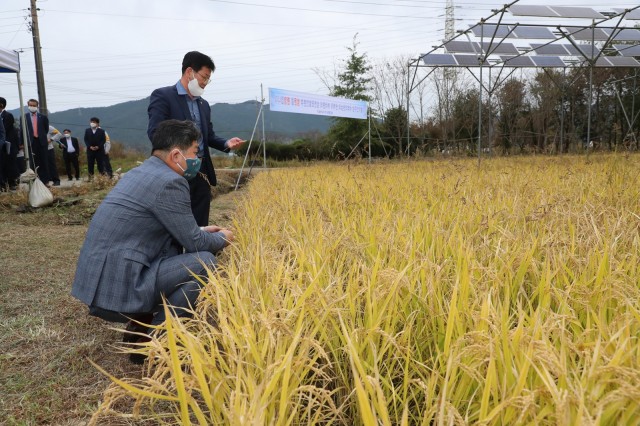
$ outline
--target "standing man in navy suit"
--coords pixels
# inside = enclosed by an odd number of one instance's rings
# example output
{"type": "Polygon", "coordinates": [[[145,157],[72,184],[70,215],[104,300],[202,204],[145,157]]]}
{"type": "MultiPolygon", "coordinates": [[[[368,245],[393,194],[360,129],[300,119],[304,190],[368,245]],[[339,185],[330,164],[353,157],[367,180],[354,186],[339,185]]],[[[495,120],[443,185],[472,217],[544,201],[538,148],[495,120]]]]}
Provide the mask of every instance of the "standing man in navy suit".
{"type": "MultiPolygon", "coordinates": [[[[30,167],[37,172],[39,179],[48,186],[51,179],[49,175],[47,158],[48,154],[48,144],[47,135],[49,131],[49,121],[47,116],[39,113],[38,108],[39,102],[35,99],[30,99],[27,104],[29,112],[25,113],[25,120],[28,140],[30,167]]],[[[24,132],[20,132],[21,138],[24,132]]]]}
{"type": "Polygon", "coordinates": [[[209,83],[216,66],[210,57],[197,51],[191,51],[184,56],[182,64],[182,75],[179,81],[174,85],[157,89],[152,92],[148,109],[149,121],[147,134],[152,141],[157,127],[161,122],[169,119],[190,120],[196,124],[202,134],[198,141],[198,151],[197,155],[202,161],[200,172],[195,178],[189,181],[190,191],[191,209],[199,227],[208,225],[211,197],[211,191],[210,186],[216,186],[216,174],[210,156],[209,147],[227,152],[242,145],[245,141],[236,137],[227,140],[215,134],[211,120],[211,109],[209,103],[200,97],[209,83]]]}
{"type": "Polygon", "coordinates": [[[104,130],[100,128],[100,120],[96,117],[92,117],[90,120],[90,127],[85,130],[84,140],[87,150],[87,160],[89,180],[93,179],[94,171],[94,165],[97,161],[97,166],[99,174],[104,174],[104,147],[106,140],[106,135],[104,130]]]}

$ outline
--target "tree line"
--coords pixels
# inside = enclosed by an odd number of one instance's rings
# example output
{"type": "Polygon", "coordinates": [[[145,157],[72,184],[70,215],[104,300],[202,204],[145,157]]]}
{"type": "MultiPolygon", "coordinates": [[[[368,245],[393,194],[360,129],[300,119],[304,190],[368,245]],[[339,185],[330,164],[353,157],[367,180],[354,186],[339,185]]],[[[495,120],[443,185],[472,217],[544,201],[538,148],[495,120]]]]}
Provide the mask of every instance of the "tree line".
{"type": "MultiPolygon", "coordinates": [[[[477,76],[464,69],[435,69],[411,90],[409,106],[410,123],[407,127],[407,88],[415,70],[408,68],[409,57],[400,57],[371,63],[365,53],[359,53],[356,36],[347,56],[335,71],[315,70],[332,96],[369,101],[371,118],[371,155],[377,157],[398,157],[416,155],[440,155],[444,154],[477,155],[479,137],[482,151],[503,155],[526,153],[562,153],[589,150],[637,150],[640,125],[639,77],[637,68],[596,68],[591,71],[588,67],[532,69],[502,69],[485,78],[481,102],[477,76]]],[[[266,151],[268,156],[277,160],[339,159],[369,155],[368,131],[369,123],[365,120],[335,118],[327,135],[309,135],[286,145],[267,139],[266,151]]]]}

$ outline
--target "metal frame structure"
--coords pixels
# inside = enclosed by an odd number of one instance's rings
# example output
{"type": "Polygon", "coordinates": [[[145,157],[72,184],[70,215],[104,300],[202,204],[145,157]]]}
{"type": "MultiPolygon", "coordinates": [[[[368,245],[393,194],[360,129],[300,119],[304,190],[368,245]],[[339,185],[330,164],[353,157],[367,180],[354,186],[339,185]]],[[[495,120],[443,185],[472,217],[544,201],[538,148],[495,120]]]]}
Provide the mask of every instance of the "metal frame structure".
{"type": "Polygon", "coordinates": [[[411,92],[437,69],[455,67],[467,69],[479,83],[478,142],[478,159],[480,160],[482,144],[482,96],[484,90],[490,98],[492,93],[518,69],[529,68],[545,69],[550,68],[583,68],[589,70],[589,92],[587,128],[587,141],[591,136],[591,117],[594,68],[625,67],[640,68],[640,63],[633,56],[640,56],[640,29],[623,25],[625,20],[640,20],[640,5],[630,9],[615,8],[601,12],[585,7],[530,6],[517,4],[519,0],[515,0],[473,25],[424,54],[408,63],[407,96],[407,142],[410,143],[410,121],[409,116],[411,92]],[[508,13],[512,16],[529,17],[559,18],[563,21],[557,25],[530,23],[507,23],[504,16],[508,13]],[[418,70],[421,66],[432,69],[416,83],[418,70]],[[491,84],[491,70],[498,70],[495,85],[491,84]],[[487,68],[490,74],[489,81],[485,87],[483,72],[487,68]],[[581,25],[576,20],[584,21],[591,20],[591,25],[581,25]],[[518,41],[524,43],[519,46],[507,40],[518,41]],[[478,76],[470,70],[478,68],[478,76]],[[596,43],[602,44],[600,48],[596,47],[596,43]]]}

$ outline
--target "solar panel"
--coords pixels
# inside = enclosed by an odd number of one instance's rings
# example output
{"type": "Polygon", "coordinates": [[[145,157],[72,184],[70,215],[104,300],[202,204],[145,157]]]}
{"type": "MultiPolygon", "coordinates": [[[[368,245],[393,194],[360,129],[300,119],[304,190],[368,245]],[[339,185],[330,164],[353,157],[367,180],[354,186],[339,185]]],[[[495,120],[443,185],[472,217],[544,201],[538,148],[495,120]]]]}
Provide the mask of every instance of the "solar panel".
{"type": "Polygon", "coordinates": [[[640,41],[640,30],[634,29],[623,29],[618,31],[615,31],[613,39],[619,41],[640,41]]]}
{"type": "Polygon", "coordinates": [[[590,8],[585,7],[559,6],[550,6],[551,9],[558,14],[558,16],[565,18],[576,18],[599,19],[603,19],[606,17],[601,14],[590,8]]]}
{"type": "Polygon", "coordinates": [[[452,54],[427,54],[422,56],[422,59],[425,65],[436,66],[440,65],[445,66],[453,66],[457,65],[457,64],[452,54]]]}
{"type": "Polygon", "coordinates": [[[479,43],[471,43],[467,41],[450,41],[446,43],[445,42],[444,47],[447,52],[456,53],[481,53],[479,43]]]}
{"type": "MultiPolygon", "coordinates": [[[[478,66],[480,65],[478,56],[474,55],[464,55],[456,54],[458,55],[454,55],[456,60],[460,66],[478,66]]],[[[488,64],[485,59],[483,65],[488,65],[488,64]]]]}
{"type": "Polygon", "coordinates": [[[516,5],[509,6],[509,11],[512,15],[517,16],[527,16],[550,17],[558,17],[559,15],[548,6],[522,5],[516,5]]]}
{"type": "Polygon", "coordinates": [[[640,62],[639,62],[633,58],[629,57],[606,57],[611,64],[616,67],[640,67],[640,62]]]}
{"type": "Polygon", "coordinates": [[[516,26],[514,30],[514,34],[519,38],[532,39],[551,39],[555,38],[553,34],[549,29],[545,27],[523,26],[516,26]]]}
{"type": "Polygon", "coordinates": [[[575,40],[584,41],[589,41],[593,40],[598,41],[604,41],[608,40],[609,36],[606,32],[599,28],[583,27],[565,27],[565,28],[575,40]]]}
{"type": "Polygon", "coordinates": [[[549,44],[545,45],[541,44],[536,44],[532,43],[531,45],[534,51],[538,55],[546,55],[559,56],[563,56],[570,55],[565,46],[561,44],[549,44]]]}
{"type": "Polygon", "coordinates": [[[491,37],[495,36],[501,38],[505,38],[510,36],[510,29],[508,26],[504,25],[499,26],[491,24],[482,24],[474,26],[471,30],[476,37],[491,37]]]}
{"type": "Polygon", "coordinates": [[[536,65],[540,67],[560,67],[562,68],[566,66],[564,62],[560,57],[550,56],[533,56],[531,58],[536,65]]]}
{"type": "Polygon", "coordinates": [[[499,44],[495,43],[491,44],[485,41],[482,45],[485,52],[489,52],[493,54],[500,54],[517,55],[520,53],[513,43],[501,43],[499,44]]]}
{"type": "MultiPolygon", "coordinates": [[[[632,10],[624,16],[626,19],[633,20],[640,20],[640,9],[635,8],[637,9],[632,10]]],[[[624,9],[613,8],[615,9],[612,9],[618,13],[622,13],[626,10],[624,9]]]]}
{"type": "Polygon", "coordinates": [[[609,61],[607,57],[599,57],[595,64],[596,67],[610,67],[613,65],[609,61]]]}
{"type": "Polygon", "coordinates": [[[636,56],[640,56],[640,45],[614,45],[615,49],[623,56],[628,57],[636,56]]]}
{"type": "Polygon", "coordinates": [[[524,56],[508,57],[510,56],[500,56],[500,57],[504,63],[504,66],[511,67],[534,67],[536,66],[533,62],[530,57],[524,56]]]}
{"type": "Polygon", "coordinates": [[[571,56],[578,56],[582,57],[591,58],[597,57],[600,53],[600,49],[592,45],[578,45],[578,48],[572,45],[565,45],[565,46],[571,56]]]}

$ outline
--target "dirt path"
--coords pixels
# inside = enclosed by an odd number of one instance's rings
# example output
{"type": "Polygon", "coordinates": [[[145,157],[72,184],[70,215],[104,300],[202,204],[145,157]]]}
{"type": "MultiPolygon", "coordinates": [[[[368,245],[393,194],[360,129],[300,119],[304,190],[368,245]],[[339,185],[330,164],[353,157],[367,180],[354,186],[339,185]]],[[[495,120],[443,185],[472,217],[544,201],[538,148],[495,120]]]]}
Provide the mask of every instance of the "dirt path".
{"type": "MultiPolygon", "coordinates": [[[[91,214],[100,200],[91,200],[68,207],[48,209],[33,213],[17,213],[14,207],[0,201],[0,424],[38,425],[43,424],[68,425],[85,424],[97,406],[110,381],[97,371],[86,359],[90,359],[116,376],[140,376],[143,369],[130,363],[125,355],[119,353],[113,345],[121,339],[121,333],[110,329],[111,324],[87,315],[87,307],[69,295],[79,253],[91,214]]],[[[212,206],[212,223],[229,226],[239,193],[217,194],[212,206]]]]}

